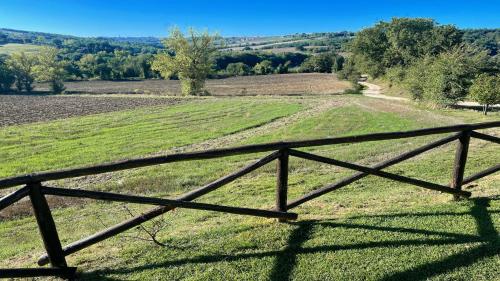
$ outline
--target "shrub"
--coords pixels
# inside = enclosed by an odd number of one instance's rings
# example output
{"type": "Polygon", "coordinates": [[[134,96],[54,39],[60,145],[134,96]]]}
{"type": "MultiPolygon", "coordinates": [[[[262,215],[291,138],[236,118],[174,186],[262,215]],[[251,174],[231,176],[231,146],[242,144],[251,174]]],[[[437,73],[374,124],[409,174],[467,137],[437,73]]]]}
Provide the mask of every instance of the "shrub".
{"type": "MultiPolygon", "coordinates": [[[[300,67],[302,72],[313,72],[328,73],[332,72],[333,67],[336,63],[337,55],[329,53],[323,53],[308,58],[302,63],[300,67]]],[[[338,67],[338,65],[335,66],[338,67]]]]}
{"type": "Polygon", "coordinates": [[[481,74],[474,80],[469,93],[471,98],[476,101],[483,106],[483,112],[486,116],[488,109],[489,105],[493,104],[500,103],[500,76],[492,76],[485,74],[481,74]]]}
{"type": "Polygon", "coordinates": [[[442,53],[435,57],[429,56],[415,62],[408,70],[406,74],[405,84],[407,88],[411,93],[414,99],[419,100],[427,101],[439,106],[448,106],[464,99],[467,94],[473,78],[479,73],[486,63],[485,53],[479,52],[466,46],[461,46],[448,52],[442,53]]]}
{"type": "Polygon", "coordinates": [[[15,77],[11,70],[4,64],[0,62],[0,91],[5,92],[10,90],[15,81],[15,77]]]}
{"type": "Polygon", "coordinates": [[[239,63],[229,63],[225,71],[228,75],[233,76],[244,76],[250,74],[251,71],[249,66],[241,62],[237,62],[239,63]]]}
{"type": "Polygon", "coordinates": [[[353,84],[357,84],[358,81],[361,76],[361,74],[357,69],[354,64],[354,60],[349,59],[345,64],[343,69],[342,70],[338,72],[338,76],[340,79],[344,79],[349,81],[353,83],[353,84]]]}
{"type": "Polygon", "coordinates": [[[261,62],[256,64],[253,68],[254,73],[258,74],[263,75],[269,74],[273,72],[273,69],[271,61],[267,60],[265,60],[261,62]]]}
{"type": "Polygon", "coordinates": [[[353,94],[358,95],[362,94],[362,90],[365,88],[363,86],[357,83],[353,83],[353,88],[348,89],[344,90],[343,94],[353,94]]]}

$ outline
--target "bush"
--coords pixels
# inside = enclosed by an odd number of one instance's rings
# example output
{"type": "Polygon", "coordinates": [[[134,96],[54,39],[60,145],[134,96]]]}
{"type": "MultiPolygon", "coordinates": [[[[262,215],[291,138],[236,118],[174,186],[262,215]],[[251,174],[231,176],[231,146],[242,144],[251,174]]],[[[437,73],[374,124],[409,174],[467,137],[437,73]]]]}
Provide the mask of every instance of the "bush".
{"type": "Polygon", "coordinates": [[[267,60],[265,60],[261,62],[256,64],[253,68],[253,70],[255,74],[264,75],[269,74],[273,72],[273,69],[271,61],[267,60]]]}
{"type": "Polygon", "coordinates": [[[389,81],[390,85],[388,86],[392,86],[394,84],[400,83],[405,80],[406,74],[406,69],[401,66],[397,66],[387,69],[386,72],[385,76],[388,81],[389,81]]]}
{"type": "Polygon", "coordinates": [[[300,69],[301,67],[301,72],[313,72],[328,73],[332,72],[333,67],[335,63],[337,56],[337,55],[329,53],[325,53],[317,55],[311,57],[307,59],[301,64],[300,69]]]}
{"type": "Polygon", "coordinates": [[[488,109],[489,105],[493,104],[500,103],[500,76],[492,76],[485,74],[481,74],[474,80],[469,93],[471,98],[476,101],[483,106],[483,112],[486,116],[488,109]]]}
{"type": "Polygon", "coordinates": [[[344,79],[349,81],[353,83],[353,84],[357,84],[358,81],[361,76],[361,74],[357,69],[354,64],[353,60],[349,59],[345,64],[344,68],[340,71],[338,72],[338,76],[340,79],[344,79]]]}
{"type": "Polygon", "coordinates": [[[250,67],[247,65],[241,62],[237,62],[239,63],[231,63],[227,66],[225,71],[228,75],[233,76],[242,76],[249,75],[251,72],[250,67]]]}
{"type": "Polygon", "coordinates": [[[464,99],[467,94],[473,78],[479,73],[486,63],[485,54],[477,51],[466,46],[463,46],[441,54],[436,57],[427,57],[414,63],[409,69],[406,75],[405,85],[412,95],[414,99],[428,101],[439,106],[448,106],[464,99]]]}
{"type": "Polygon", "coordinates": [[[284,64],[279,64],[276,68],[274,72],[277,74],[284,74],[289,72],[290,61],[288,61],[284,64]]]}
{"type": "Polygon", "coordinates": [[[5,92],[10,90],[15,81],[15,77],[11,70],[4,64],[0,62],[0,91],[5,92]]]}
{"type": "Polygon", "coordinates": [[[56,94],[60,94],[64,92],[66,88],[62,80],[53,80],[48,84],[50,84],[50,88],[52,93],[56,94]]]}
{"type": "Polygon", "coordinates": [[[343,94],[350,94],[361,95],[364,88],[363,86],[357,83],[353,83],[353,88],[344,90],[343,94]]]}

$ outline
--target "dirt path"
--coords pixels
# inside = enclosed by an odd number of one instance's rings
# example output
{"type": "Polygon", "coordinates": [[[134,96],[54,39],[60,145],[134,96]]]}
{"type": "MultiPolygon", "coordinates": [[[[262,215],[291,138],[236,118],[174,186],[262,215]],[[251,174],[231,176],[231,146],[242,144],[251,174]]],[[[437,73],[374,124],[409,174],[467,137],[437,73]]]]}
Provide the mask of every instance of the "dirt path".
{"type": "Polygon", "coordinates": [[[390,100],[405,101],[405,102],[409,101],[409,99],[401,97],[396,97],[384,95],[381,93],[382,87],[378,86],[378,85],[366,82],[360,82],[358,83],[368,88],[362,90],[363,95],[370,97],[375,98],[390,100]]]}
{"type": "MultiPolygon", "coordinates": [[[[411,100],[410,99],[401,97],[397,97],[389,96],[382,94],[382,87],[378,85],[366,82],[357,82],[360,84],[366,87],[368,87],[362,91],[363,95],[374,98],[376,98],[388,100],[394,100],[407,102],[411,100]]],[[[461,107],[481,107],[480,103],[469,101],[461,101],[456,104],[461,107]]],[[[495,104],[497,105],[490,105],[490,108],[500,108],[500,104],[495,104]]]]}

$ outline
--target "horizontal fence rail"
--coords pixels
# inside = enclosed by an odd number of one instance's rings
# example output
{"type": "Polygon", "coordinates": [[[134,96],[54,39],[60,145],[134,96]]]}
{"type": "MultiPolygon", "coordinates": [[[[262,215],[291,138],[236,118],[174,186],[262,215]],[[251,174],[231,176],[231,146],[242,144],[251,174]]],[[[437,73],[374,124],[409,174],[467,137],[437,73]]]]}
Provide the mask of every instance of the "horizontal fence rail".
{"type": "Polygon", "coordinates": [[[297,219],[298,215],[289,210],[318,197],[348,185],[370,175],[376,176],[436,191],[452,194],[456,197],[471,197],[471,192],[462,190],[462,186],[500,171],[500,163],[494,166],[464,178],[464,172],[467,159],[470,139],[475,138],[500,145],[500,138],[476,131],[476,130],[500,127],[500,121],[486,123],[466,124],[422,129],[410,131],[379,133],[341,137],[295,141],[279,142],[174,154],[134,159],[86,167],[39,173],[0,179],[0,189],[23,185],[20,189],[0,198],[0,211],[26,197],[30,199],[46,252],[37,260],[40,266],[50,263],[52,268],[8,269],[0,269],[0,278],[47,276],[57,276],[65,278],[73,278],[77,268],[67,266],[65,257],[94,244],[121,233],[176,208],[184,208],[272,218],[284,221],[297,219]],[[200,160],[263,152],[272,153],[232,173],[173,199],[150,197],[136,195],[46,186],[43,182],[110,172],[182,161],[200,160]],[[66,246],[61,245],[51,211],[45,197],[45,195],[83,198],[119,202],[154,205],[158,207],[90,236],[74,242],[66,246]],[[276,198],[275,207],[270,209],[259,209],[194,202],[192,201],[240,178],[276,160],[276,198]],[[453,134],[404,153],[372,166],[365,166],[298,150],[302,148],[329,145],[400,139],[447,133],[453,134]],[[457,141],[454,165],[450,185],[445,185],[426,181],[388,172],[382,170],[453,141],[457,141]],[[357,171],[352,175],[306,194],[299,198],[288,201],[289,157],[295,157],[357,171]]]}
{"type": "Polygon", "coordinates": [[[140,196],[119,194],[115,193],[94,191],[69,189],[64,188],[42,187],[42,194],[60,196],[95,199],[101,200],[119,202],[156,205],[174,207],[180,207],[190,209],[215,211],[236,214],[256,216],[272,218],[289,219],[297,219],[297,214],[293,213],[289,213],[270,210],[263,210],[247,208],[234,207],[186,201],[165,199],[140,196]]]}

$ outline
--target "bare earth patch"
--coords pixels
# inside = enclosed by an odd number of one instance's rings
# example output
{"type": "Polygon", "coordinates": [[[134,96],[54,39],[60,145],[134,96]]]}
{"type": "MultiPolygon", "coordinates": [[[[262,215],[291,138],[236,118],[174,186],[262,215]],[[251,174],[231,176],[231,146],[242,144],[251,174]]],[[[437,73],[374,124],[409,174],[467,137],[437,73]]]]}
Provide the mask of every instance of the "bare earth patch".
{"type": "Polygon", "coordinates": [[[180,102],[180,99],[164,98],[142,98],[120,97],[103,97],[81,96],[46,96],[24,95],[0,95],[0,127],[14,125],[43,121],[47,121],[71,117],[87,115],[131,109],[139,107],[174,104],[180,102]]]}
{"type": "MultiPolygon", "coordinates": [[[[253,76],[235,77],[223,79],[212,79],[207,81],[206,87],[211,94],[217,96],[245,96],[268,95],[319,95],[340,93],[351,87],[350,83],[346,81],[341,81],[333,74],[309,73],[302,73],[298,74],[284,74],[253,76]]],[[[69,82],[65,83],[67,93],[72,94],[142,94],[165,95],[177,96],[181,94],[180,88],[180,84],[178,80],[144,80],[142,81],[89,81],[69,82]]],[[[37,85],[37,90],[48,90],[47,85],[37,85]]]]}

